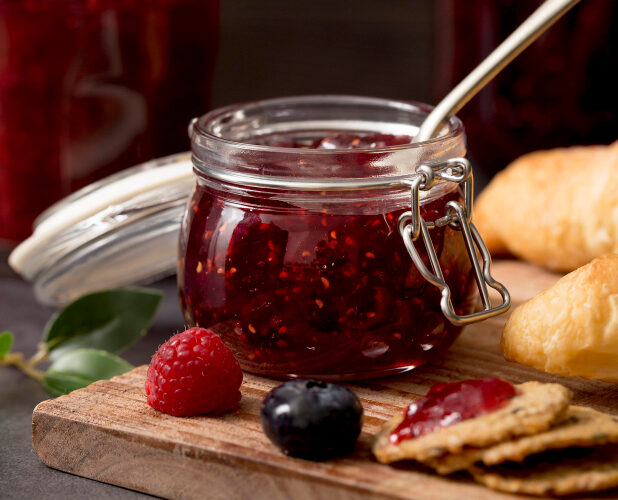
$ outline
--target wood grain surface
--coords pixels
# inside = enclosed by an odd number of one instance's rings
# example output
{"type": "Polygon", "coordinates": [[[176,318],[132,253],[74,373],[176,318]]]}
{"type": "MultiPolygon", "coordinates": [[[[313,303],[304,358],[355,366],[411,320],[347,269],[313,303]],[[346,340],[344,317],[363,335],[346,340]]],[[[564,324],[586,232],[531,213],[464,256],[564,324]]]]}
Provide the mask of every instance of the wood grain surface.
{"type": "MultiPolygon", "coordinates": [[[[372,436],[386,420],[435,383],[493,375],[518,383],[529,380],[557,381],[574,390],[574,402],[618,414],[618,385],[552,376],[505,361],[498,350],[500,331],[506,317],[467,327],[444,359],[406,374],[348,385],[360,396],[365,412],[364,428],[354,454],[349,457],[317,463],[285,457],[265,437],[259,424],[259,410],[262,398],[278,381],[246,374],[242,389],[243,395],[239,410],[222,417],[175,418],[153,410],[146,403],[143,388],[146,370],[145,365],[110,381],[101,381],[62,397],[40,403],[33,413],[33,445],[40,459],[48,466],[78,475],[168,498],[250,499],[433,499],[513,499],[519,496],[498,493],[476,484],[464,474],[444,478],[414,465],[385,466],[374,461],[369,451],[372,436]]],[[[516,305],[556,282],[559,276],[517,261],[503,261],[495,263],[495,277],[509,288],[516,305]]],[[[598,497],[615,498],[615,493],[598,497]]]]}

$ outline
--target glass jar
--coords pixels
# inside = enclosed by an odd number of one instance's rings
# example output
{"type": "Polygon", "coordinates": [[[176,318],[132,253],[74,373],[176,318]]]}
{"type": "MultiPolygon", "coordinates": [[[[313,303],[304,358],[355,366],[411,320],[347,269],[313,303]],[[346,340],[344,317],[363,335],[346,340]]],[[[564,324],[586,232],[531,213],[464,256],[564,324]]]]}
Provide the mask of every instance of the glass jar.
{"type": "Polygon", "coordinates": [[[134,0],[0,0],[0,240],[19,241],[30,234],[35,217],[56,200],[104,176],[147,160],[183,150],[186,146],[186,124],[195,114],[209,109],[211,82],[218,42],[219,0],[152,0],[147,2],[134,0]]]}
{"type": "MultiPolygon", "coordinates": [[[[192,124],[192,152],[197,184],[181,227],[178,277],[181,302],[187,323],[214,329],[235,354],[244,370],[276,377],[305,376],[335,379],[360,379],[405,371],[423,364],[448,348],[459,334],[462,325],[453,325],[442,313],[441,301],[450,300],[456,315],[468,315],[475,309],[476,297],[472,267],[462,232],[448,224],[431,229],[432,246],[451,294],[447,297],[425,279],[413,262],[400,232],[410,213],[411,195],[410,182],[420,165],[437,165],[465,155],[465,134],[461,122],[453,117],[438,137],[422,143],[347,149],[320,149],[310,146],[321,139],[358,143],[369,133],[413,136],[430,109],[426,105],[367,98],[335,96],[314,96],[276,99],[232,106],[208,113],[192,124]]],[[[432,222],[445,215],[447,202],[462,201],[463,193],[456,182],[442,181],[425,191],[417,189],[420,216],[432,222]]],[[[431,261],[426,248],[417,248],[420,265],[431,261]]]]}

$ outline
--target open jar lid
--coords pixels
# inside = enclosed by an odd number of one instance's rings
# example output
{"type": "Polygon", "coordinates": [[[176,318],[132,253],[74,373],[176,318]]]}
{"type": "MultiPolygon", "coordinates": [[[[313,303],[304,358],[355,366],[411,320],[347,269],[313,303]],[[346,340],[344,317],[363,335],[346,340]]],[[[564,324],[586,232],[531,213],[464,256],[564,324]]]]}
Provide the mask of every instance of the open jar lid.
{"type": "Polygon", "coordinates": [[[190,152],[185,152],[155,160],[130,168],[89,185],[53,205],[40,215],[35,224],[34,232],[10,254],[9,263],[13,269],[34,285],[35,295],[40,302],[56,306],[64,304],[84,294],[97,290],[149,282],[174,273],[176,268],[178,239],[183,213],[195,183],[192,168],[190,152]]]}

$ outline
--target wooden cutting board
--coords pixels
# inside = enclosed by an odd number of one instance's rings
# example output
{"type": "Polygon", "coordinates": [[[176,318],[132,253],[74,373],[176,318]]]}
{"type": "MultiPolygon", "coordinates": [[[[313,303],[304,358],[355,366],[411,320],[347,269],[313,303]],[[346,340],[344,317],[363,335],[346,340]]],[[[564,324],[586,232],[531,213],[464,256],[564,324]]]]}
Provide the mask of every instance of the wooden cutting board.
{"type": "MultiPolygon", "coordinates": [[[[39,404],[33,412],[33,445],[40,459],[48,466],[85,477],[164,497],[222,499],[392,499],[512,499],[518,496],[498,493],[476,484],[464,474],[446,478],[412,465],[391,467],[373,461],[368,448],[372,438],[384,421],[404,408],[414,397],[424,394],[433,383],[486,376],[499,376],[516,383],[530,380],[559,381],[573,390],[575,402],[618,414],[618,385],[555,377],[505,361],[499,353],[499,335],[506,317],[467,327],[444,359],[406,374],[350,385],[362,401],[365,413],[364,427],[354,456],[318,463],[285,457],[270,443],[261,430],[258,416],[261,400],[277,381],[246,374],[242,389],[243,397],[238,411],[222,417],[175,418],[153,410],[146,403],[143,387],[147,367],[142,366],[124,375],[39,404]]],[[[503,261],[495,264],[494,275],[510,289],[515,306],[553,284],[560,277],[521,262],[503,261]]]]}

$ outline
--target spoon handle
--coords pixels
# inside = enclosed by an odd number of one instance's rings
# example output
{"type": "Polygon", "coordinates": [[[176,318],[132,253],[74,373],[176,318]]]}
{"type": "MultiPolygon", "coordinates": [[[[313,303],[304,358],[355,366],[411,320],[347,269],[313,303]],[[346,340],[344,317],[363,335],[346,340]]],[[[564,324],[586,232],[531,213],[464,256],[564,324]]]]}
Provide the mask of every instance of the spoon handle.
{"type": "Polygon", "coordinates": [[[508,64],[578,2],[580,0],[546,0],[507,38],[466,77],[439,103],[423,122],[413,142],[425,141],[434,137],[441,128],[448,117],[456,113],[508,64]]]}

